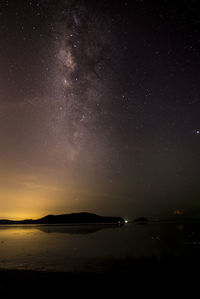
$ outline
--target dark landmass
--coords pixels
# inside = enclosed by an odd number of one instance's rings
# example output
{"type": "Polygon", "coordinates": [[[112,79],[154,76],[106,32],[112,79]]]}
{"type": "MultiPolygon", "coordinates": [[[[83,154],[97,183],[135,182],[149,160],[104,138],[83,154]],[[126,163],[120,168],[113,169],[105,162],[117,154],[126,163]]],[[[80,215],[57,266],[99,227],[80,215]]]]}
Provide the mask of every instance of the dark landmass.
{"type": "Polygon", "coordinates": [[[100,223],[104,224],[109,223],[114,223],[119,224],[117,223],[123,224],[125,220],[121,217],[100,216],[92,213],[82,212],[81,213],[77,213],[58,215],[48,215],[39,219],[34,220],[30,219],[20,220],[0,220],[0,225],[15,224],[70,224],[74,223],[78,224],[85,223],[100,223]]]}
{"type": "Polygon", "coordinates": [[[135,218],[134,222],[143,223],[147,223],[148,221],[149,220],[145,217],[140,217],[136,219],[135,218]]]}
{"type": "Polygon", "coordinates": [[[49,298],[66,298],[72,294],[75,298],[79,296],[82,298],[83,294],[90,298],[105,298],[109,297],[122,298],[127,297],[131,294],[150,297],[152,295],[156,298],[169,297],[176,295],[178,299],[188,292],[189,299],[193,295],[197,294],[199,283],[199,274],[195,271],[200,265],[200,260],[198,256],[179,257],[167,254],[159,259],[155,257],[149,258],[144,258],[106,259],[103,263],[101,260],[101,265],[103,270],[99,271],[92,267],[92,261],[85,272],[52,272],[40,271],[18,270],[0,270],[0,294],[1,298],[49,298]]]}

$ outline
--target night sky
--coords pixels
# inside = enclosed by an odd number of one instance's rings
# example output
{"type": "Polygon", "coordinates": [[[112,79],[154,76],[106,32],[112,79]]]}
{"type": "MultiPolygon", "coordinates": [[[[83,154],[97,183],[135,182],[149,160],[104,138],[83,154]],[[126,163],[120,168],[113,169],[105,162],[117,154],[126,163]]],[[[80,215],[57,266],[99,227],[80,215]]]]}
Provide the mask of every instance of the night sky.
{"type": "Polygon", "coordinates": [[[37,0],[27,1],[1,0],[0,5],[0,199],[0,218],[36,218],[50,213],[57,214],[85,211],[105,215],[117,215],[130,219],[138,216],[165,217],[181,213],[188,217],[200,217],[200,80],[200,8],[199,1],[192,0],[158,1],[142,0],[124,1],[37,0]]]}

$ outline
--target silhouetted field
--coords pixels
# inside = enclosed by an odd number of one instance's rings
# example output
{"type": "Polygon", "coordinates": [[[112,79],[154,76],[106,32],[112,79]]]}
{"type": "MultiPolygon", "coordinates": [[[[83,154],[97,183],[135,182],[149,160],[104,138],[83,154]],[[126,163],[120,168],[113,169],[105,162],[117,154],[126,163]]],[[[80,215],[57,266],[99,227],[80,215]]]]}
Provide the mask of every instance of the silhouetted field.
{"type": "Polygon", "coordinates": [[[107,259],[99,265],[97,261],[93,261],[88,269],[84,272],[77,273],[55,272],[46,272],[11,270],[0,270],[0,298],[70,298],[67,296],[84,296],[94,298],[120,296],[132,298],[137,295],[152,295],[161,298],[174,295],[181,296],[189,292],[190,296],[198,289],[199,281],[199,276],[198,272],[200,264],[200,259],[198,256],[176,257],[165,253],[160,259],[152,258],[140,258],[136,259],[132,258],[120,259],[107,259]]]}

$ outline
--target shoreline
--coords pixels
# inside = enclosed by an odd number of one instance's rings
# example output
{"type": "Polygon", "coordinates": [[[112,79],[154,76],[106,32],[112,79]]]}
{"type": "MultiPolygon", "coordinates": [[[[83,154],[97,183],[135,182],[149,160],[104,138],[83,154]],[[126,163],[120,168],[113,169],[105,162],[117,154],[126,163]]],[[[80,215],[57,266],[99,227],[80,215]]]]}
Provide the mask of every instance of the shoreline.
{"type": "Polygon", "coordinates": [[[190,295],[198,286],[198,275],[196,275],[190,263],[168,258],[160,262],[150,258],[118,260],[112,261],[112,267],[110,271],[96,272],[58,272],[40,271],[26,270],[4,269],[0,269],[0,294],[1,298],[66,298],[70,293],[74,296],[81,296],[85,295],[93,298],[109,296],[129,296],[133,294],[161,295],[159,290],[162,288],[164,293],[180,295],[181,292],[185,292],[185,287],[190,288],[190,295]]]}

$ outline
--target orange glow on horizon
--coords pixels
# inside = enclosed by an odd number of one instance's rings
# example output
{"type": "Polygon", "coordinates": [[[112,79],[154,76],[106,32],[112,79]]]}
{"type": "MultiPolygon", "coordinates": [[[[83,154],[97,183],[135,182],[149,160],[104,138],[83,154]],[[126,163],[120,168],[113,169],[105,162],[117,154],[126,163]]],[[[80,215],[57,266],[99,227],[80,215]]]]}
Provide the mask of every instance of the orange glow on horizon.
{"type": "Polygon", "coordinates": [[[183,213],[183,211],[178,209],[177,209],[173,211],[173,214],[176,215],[182,215],[183,213]]]}

